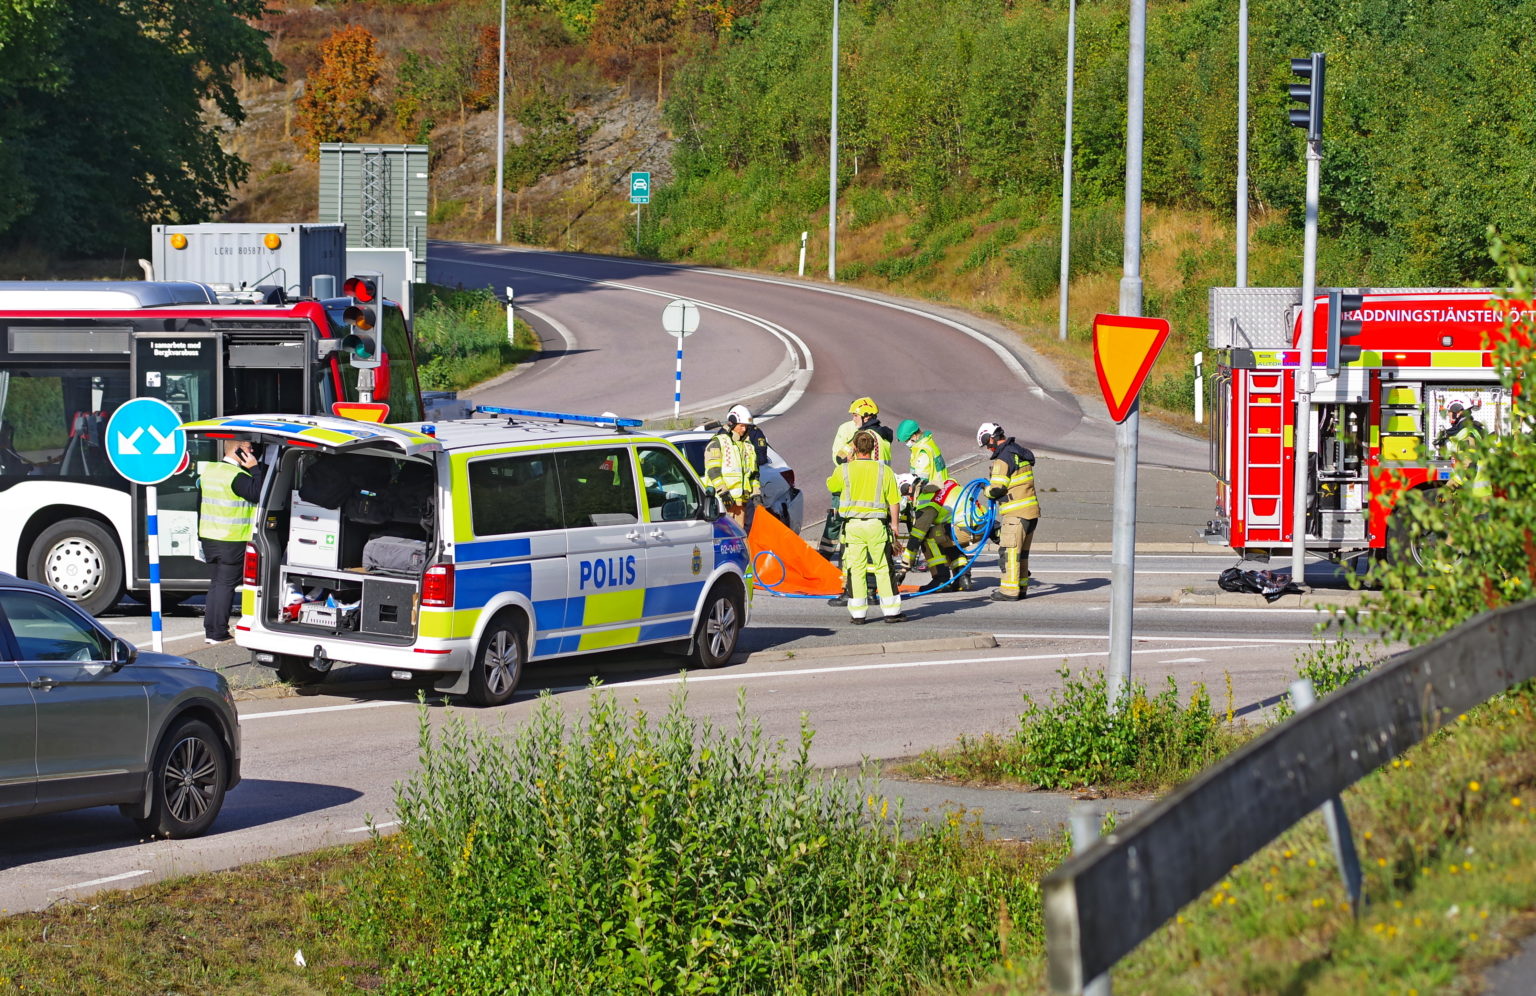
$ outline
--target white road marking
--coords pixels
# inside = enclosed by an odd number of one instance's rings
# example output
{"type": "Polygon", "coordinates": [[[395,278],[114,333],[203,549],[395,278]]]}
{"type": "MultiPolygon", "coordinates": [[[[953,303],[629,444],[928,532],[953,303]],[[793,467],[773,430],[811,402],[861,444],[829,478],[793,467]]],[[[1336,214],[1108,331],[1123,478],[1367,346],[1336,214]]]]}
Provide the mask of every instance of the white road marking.
{"type": "Polygon", "coordinates": [[[414,706],[418,704],[414,701],[374,701],[372,702],[361,702],[342,705],[325,706],[288,710],[275,710],[251,713],[240,713],[240,722],[270,718],[281,718],[366,709],[399,706],[414,706]]]}
{"type": "Polygon", "coordinates": [[[75,889],[87,888],[138,877],[150,874],[150,870],[136,870],[115,875],[53,888],[48,891],[67,891],[75,889]]]}
{"type": "Polygon", "coordinates": [[[1164,664],[1204,663],[1208,662],[1207,659],[1198,657],[1189,657],[1170,660],[1163,660],[1157,663],[1164,664]]]}
{"type": "MultiPolygon", "coordinates": [[[[1134,641],[1195,642],[1244,643],[1264,645],[1269,644],[1314,644],[1336,642],[1328,640],[1273,638],[1202,637],[1190,636],[1151,636],[1133,635],[1134,641]]],[[[1029,639],[1033,640],[1054,639],[1069,640],[1092,639],[1109,639],[1106,632],[1081,634],[993,633],[994,639],[1029,639]]]]}
{"type": "Polygon", "coordinates": [[[399,825],[399,821],[389,821],[366,826],[358,827],[342,831],[345,833],[362,833],[369,832],[373,830],[380,830],[394,827],[399,825]]]}
{"type": "MultiPolygon", "coordinates": [[[[1242,607],[1182,606],[1176,607],[1147,605],[1135,607],[1134,613],[1154,612],[1217,613],[1235,613],[1254,612],[1266,614],[1279,614],[1283,613],[1316,615],[1327,612],[1327,607],[1305,608],[1242,607]]],[[[1108,612],[1108,606],[1085,606],[1082,611],[1095,612],[1108,612]]],[[[1361,614],[1365,614],[1370,610],[1362,610],[1361,614]]]]}

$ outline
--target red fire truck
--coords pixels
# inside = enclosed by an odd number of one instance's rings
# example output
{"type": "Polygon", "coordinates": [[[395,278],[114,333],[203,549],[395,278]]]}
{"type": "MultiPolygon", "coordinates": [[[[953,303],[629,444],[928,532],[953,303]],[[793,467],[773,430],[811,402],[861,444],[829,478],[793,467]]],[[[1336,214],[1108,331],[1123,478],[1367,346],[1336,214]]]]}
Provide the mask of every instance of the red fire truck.
{"type": "MultiPolygon", "coordinates": [[[[1305,549],[1337,561],[1386,550],[1394,538],[1390,507],[1400,490],[1441,488],[1452,477],[1451,442],[1464,432],[1504,433],[1510,430],[1510,407],[1493,350],[1510,321],[1530,322],[1530,306],[1508,302],[1493,292],[1461,289],[1362,290],[1359,310],[1341,317],[1361,323],[1348,344],[1361,352],[1331,375],[1326,372],[1328,296],[1320,293],[1313,301],[1315,390],[1310,401],[1305,549]]],[[[1296,381],[1300,365],[1301,292],[1295,288],[1213,288],[1210,297],[1210,345],[1217,355],[1211,435],[1213,472],[1218,482],[1217,514],[1206,529],[1207,540],[1226,543],[1244,557],[1261,560],[1292,545],[1295,502],[1296,381]]],[[[1406,541],[1401,550],[1416,557],[1422,554],[1406,541]]]]}
{"type": "MultiPolygon", "coordinates": [[[[200,282],[139,282],[0,282],[0,569],[50,584],[94,614],[114,606],[124,591],[143,592],[149,587],[143,487],[130,485],[112,469],[106,456],[104,431],[112,412],[129,398],[152,397],[166,401],[188,421],[226,415],[273,412],[328,413],[336,401],[359,401],[359,376],[376,375],[372,392],[401,421],[423,417],[410,334],[400,307],[383,299],[362,310],[354,298],[231,304],[200,282]],[[378,354],[362,361],[338,347],[358,328],[369,328],[365,347],[378,354]]],[[[207,441],[192,441],[187,469],[157,486],[162,587],[171,602],[207,588],[208,568],[196,558],[198,501],[195,461],[218,458],[207,441]]]]}

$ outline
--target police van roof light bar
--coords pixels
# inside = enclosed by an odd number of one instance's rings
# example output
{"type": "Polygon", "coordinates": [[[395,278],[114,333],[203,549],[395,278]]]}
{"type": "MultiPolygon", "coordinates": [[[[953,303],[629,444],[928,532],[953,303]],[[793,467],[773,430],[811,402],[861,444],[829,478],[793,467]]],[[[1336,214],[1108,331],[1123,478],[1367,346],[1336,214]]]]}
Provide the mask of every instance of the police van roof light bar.
{"type": "Polygon", "coordinates": [[[516,416],[549,420],[560,422],[573,422],[621,428],[643,426],[643,420],[609,415],[591,415],[534,410],[528,410],[494,406],[475,406],[473,411],[494,415],[516,416]]]}

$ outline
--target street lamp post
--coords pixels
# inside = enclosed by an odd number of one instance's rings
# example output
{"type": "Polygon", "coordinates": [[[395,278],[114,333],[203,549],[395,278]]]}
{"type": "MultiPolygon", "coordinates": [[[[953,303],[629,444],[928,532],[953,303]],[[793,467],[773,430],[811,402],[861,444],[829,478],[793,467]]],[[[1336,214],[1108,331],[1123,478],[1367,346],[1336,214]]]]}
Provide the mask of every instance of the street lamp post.
{"type": "Polygon", "coordinates": [[[506,0],[501,0],[500,12],[498,90],[497,143],[495,229],[495,240],[498,245],[503,241],[505,111],[506,53],[506,0]]]}
{"type": "Polygon", "coordinates": [[[1076,0],[1071,0],[1069,8],[1066,78],[1065,140],[1063,167],[1062,219],[1061,245],[1059,339],[1064,342],[1068,336],[1068,315],[1070,268],[1071,193],[1073,142],[1073,107],[1075,63],[1075,16],[1076,0]]]}
{"type": "Polygon", "coordinates": [[[1247,134],[1248,48],[1248,0],[1240,0],[1238,63],[1238,103],[1237,107],[1238,145],[1236,208],[1236,287],[1247,287],[1248,205],[1248,138],[1247,134]]]}
{"type": "Polygon", "coordinates": [[[836,221],[838,186],[837,179],[838,157],[838,115],[839,51],[839,12],[840,0],[833,0],[832,35],[830,149],[829,182],[829,220],[828,279],[836,282],[836,240],[837,226],[836,221]]]}

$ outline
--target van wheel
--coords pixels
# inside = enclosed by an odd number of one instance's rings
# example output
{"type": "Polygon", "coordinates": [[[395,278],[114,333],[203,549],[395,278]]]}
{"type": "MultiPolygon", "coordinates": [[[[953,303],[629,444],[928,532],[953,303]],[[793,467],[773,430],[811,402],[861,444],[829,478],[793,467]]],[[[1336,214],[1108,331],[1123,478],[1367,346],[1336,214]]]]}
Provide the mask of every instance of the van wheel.
{"type": "Polygon", "coordinates": [[[722,583],[711,590],[693,637],[693,648],[689,658],[691,663],[702,668],[717,668],[726,664],[735,651],[742,626],[743,613],[740,595],[722,583]]]}
{"type": "Polygon", "coordinates": [[[225,796],[227,780],[227,761],[221,740],[210,726],[201,720],[187,719],[174,725],[159,744],[150,776],[150,800],[148,818],[135,820],[141,831],[152,837],[167,839],[194,837],[207,831],[219,813],[225,796]]]}
{"type": "Polygon", "coordinates": [[[302,686],[318,684],[325,679],[327,672],[318,670],[311,665],[310,658],[294,655],[279,655],[277,663],[276,672],[279,679],[291,685],[302,686]]]}
{"type": "Polygon", "coordinates": [[[484,636],[469,675],[467,698],[471,704],[483,707],[499,706],[510,700],[521,678],[526,656],[522,631],[509,616],[501,616],[494,620],[484,636]]]}
{"type": "Polygon", "coordinates": [[[116,540],[105,526],[89,519],[74,518],[61,521],[43,530],[32,544],[28,555],[27,576],[58,591],[94,617],[116,606],[124,591],[124,562],[116,540]]]}

